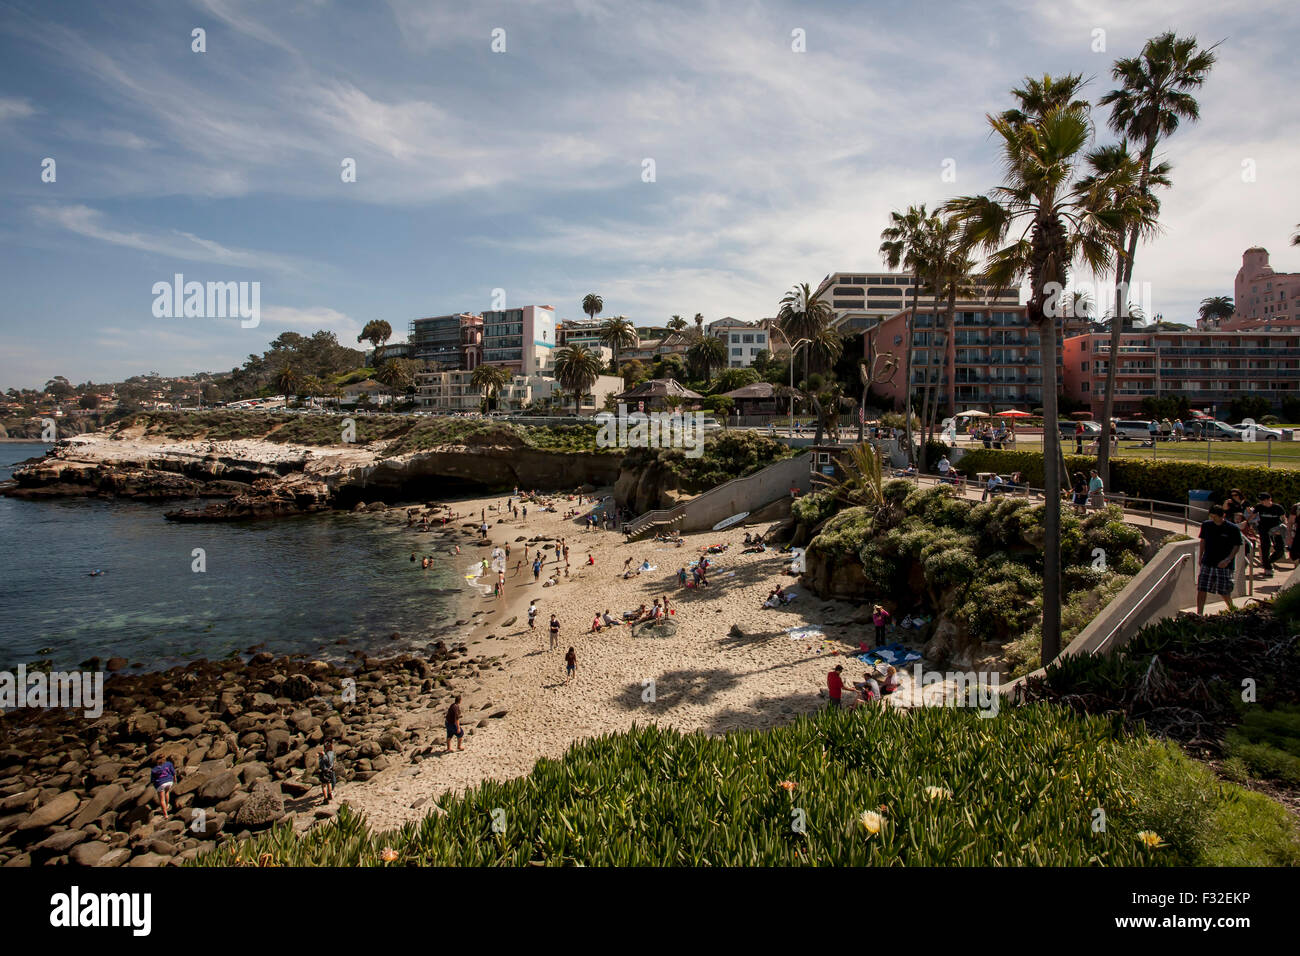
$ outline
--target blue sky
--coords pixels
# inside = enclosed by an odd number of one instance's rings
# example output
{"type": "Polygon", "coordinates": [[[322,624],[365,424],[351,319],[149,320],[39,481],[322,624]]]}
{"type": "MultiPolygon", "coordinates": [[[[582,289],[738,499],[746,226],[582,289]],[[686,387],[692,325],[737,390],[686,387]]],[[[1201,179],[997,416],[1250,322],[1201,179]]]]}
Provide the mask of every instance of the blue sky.
{"type": "Polygon", "coordinates": [[[1166,28],[1224,45],[1202,100],[1202,119],[1167,142],[1175,188],[1163,195],[1163,235],[1139,252],[1135,280],[1151,284],[1150,304],[1168,319],[1190,321],[1201,297],[1229,293],[1245,247],[1264,244],[1279,271],[1300,271],[1300,251],[1286,244],[1300,217],[1299,4],[1288,2],[1020,2],[673,3],[590,0],[455,3],[197,0],[97,3],[0,1],[0,387],[40,385],[53,374],[102,382],[153,370],[166,374],[230,369],[282,331],[330,328],[350,342],[368,318],[386,318],[402,338],[412,317],[490,307],[493,289],[505,289],[507,305],[553,304],[562,318],[580,316],[579,299],[590,290],[642,326],[679,314],[754,319],[773,314],[784,289],[838,270],[879,269],[879,235],[892,209],[987,190],[1000,173],[983,114],[1009,105],[1008,90],[1028,74],[1084,72],[1093,101],[1110,88],[1110,64],[1166,28]],[[179,271],[189,280],[261,282],[262,324],[245,330],[237,320],[154,318],[152,286],[179,271]],[[356,160],[357,182],[341,182],[342,160],[356,160]],[[57,181],[41,182],[43,158],[56,160],[57,181]],[[206,30],[206,53],[191,51],[193,28],[206,30]],[[805,31],[806,53],[791,50],[794,29],[805,31]],[[941,181],[944,160],[955,160],[956,182],[941,181]],[[495,29],[505,30],[505,53],[491,50],[495,29]],[[644,159],[655,161],[655,182],[642,182],[644,159]],[[1255,181],[1242,182],[1244,160],[1254,161],[1255,181]],[[1105,30],[1105,51],[1093,52],[1096,29],[1105,30]]]}

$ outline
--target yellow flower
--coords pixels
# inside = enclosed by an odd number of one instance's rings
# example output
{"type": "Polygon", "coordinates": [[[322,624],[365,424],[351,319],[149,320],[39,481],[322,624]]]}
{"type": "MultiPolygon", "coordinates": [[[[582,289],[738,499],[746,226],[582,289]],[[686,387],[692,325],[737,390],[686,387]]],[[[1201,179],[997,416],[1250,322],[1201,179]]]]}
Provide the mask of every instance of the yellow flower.
{"type": "Polygon", "coordinates": [[[1152,831],[1142,831],[1137,834],[1138,839],[1142,841],[1148,848],[1157,848],[1165,845],[1159,835],[1152,831]]]}
{"type": "Polygon", "coordinates": [[[935,786],[927,786],[925,790],[928,797],[933,800],[948,799],[952,797],[952,792],[946,788],[935,786]]]}
{"type": "Polygon", "coordinates": [[[398,858],[398,852],[394,849],[390,847],[386,847],[380,852],[380,857],[383,862],[392,862],[398,858]]]}
{"type": "Polygon", "coordinates": [[[884,819],[881,814],[874,811],[864,811],[858,818],[859,822],[869,835],[875,835],[879,833],[883,825],[884,819]]]}

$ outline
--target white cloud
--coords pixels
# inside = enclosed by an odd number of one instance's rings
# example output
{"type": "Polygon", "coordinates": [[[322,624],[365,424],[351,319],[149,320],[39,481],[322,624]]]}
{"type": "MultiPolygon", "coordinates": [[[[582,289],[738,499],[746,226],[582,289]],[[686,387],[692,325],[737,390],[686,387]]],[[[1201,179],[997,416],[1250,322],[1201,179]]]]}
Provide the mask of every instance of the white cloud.
{"type": "Polygon", "coordinates": [[[14,97],[0,97],[0,122],[16,119],[23,119],[33,115],[37,112],[26,99],[14,97]]]}

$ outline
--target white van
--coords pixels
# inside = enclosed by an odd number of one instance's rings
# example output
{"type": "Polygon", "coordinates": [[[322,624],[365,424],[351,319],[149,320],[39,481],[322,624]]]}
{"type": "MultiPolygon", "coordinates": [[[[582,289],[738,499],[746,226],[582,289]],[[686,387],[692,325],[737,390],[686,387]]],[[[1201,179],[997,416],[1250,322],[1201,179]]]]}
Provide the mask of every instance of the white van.
{"type": "Polygon", "coordinates": [[[1152,422],[1148,420],[1116,420],[1114,423],[1119,439],[1132,439],[1149,440],[1151,436],[1151,428],[1152,422]]]}

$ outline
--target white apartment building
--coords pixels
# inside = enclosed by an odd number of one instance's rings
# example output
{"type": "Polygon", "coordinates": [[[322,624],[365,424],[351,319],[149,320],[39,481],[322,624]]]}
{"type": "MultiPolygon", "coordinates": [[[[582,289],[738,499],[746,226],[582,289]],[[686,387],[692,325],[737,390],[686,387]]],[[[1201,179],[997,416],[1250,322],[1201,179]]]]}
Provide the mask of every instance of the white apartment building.
{"type": "MultiPolygon", "coordinates": [[[[838,272],[828,275],[819,285],[815,294],[827,299],[835,314],[835,327],[844,333],[861,333],[912,305],[912,293],[916,283],[913,274],[882,272],[853,273],[838,272]]],[[[980,306],[991,307],[1014,306],[1019,305],[1019,290],[1012,288],[998,290],[977,286],[977,296],[958,300],[958,306],[980,306]]],[[[917,299],[918,312],[933,311],[935,297],[920,287],[917,299]]],[[[946,300],[939,304],[946,308],[946,300]]]]}
{"type": "Polygon", "coordinates": [[[707,334],[722,339],[727,348],[727,367],[732,368],[750,367],[760,351],[770,350],[767,329],[756,324],[728,317],[707,324],[706,329],[707,334]]]}

